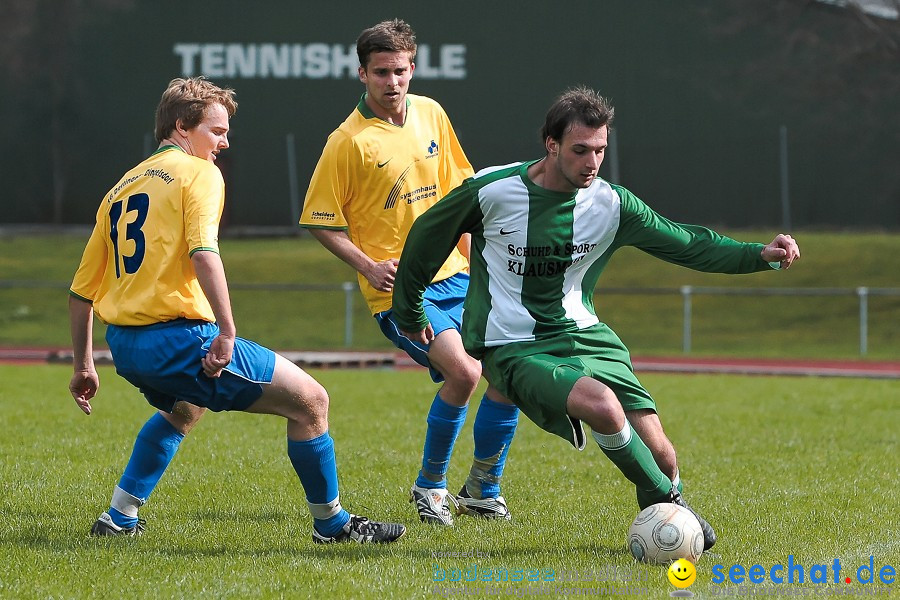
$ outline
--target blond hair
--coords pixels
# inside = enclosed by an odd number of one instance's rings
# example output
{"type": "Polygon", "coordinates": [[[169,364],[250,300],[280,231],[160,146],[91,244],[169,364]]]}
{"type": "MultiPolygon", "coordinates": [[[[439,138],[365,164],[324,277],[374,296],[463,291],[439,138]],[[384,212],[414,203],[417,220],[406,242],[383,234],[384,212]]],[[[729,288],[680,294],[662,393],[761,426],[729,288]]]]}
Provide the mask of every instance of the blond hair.
{"type": "Polygon", "coordinates": [[[181,120],[182,126],[189,130],[195,127],[201,122],[208,107],[217,103],[222,105],[227,111],[229,118],[233,116],[237,109],[237,103],[234,99],[235,91],[229,88],[221,88],[201,76],[186,79],[178,78],[171,80],[163,94],[156,111],[155,134],[157,142],[161,142],[170,136],[176,127],[177,121],[181,120]]]}

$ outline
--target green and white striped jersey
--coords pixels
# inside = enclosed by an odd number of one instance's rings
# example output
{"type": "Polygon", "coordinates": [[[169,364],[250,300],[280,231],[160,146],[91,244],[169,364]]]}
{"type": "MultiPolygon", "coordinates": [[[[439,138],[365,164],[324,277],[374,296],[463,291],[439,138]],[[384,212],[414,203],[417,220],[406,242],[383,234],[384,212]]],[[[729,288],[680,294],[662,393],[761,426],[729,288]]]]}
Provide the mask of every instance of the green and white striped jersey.
{"type": "Polygon", "coordinates": [[[760,255],[763,244],[739,242],[700,226],[679,224],[662,217],[626,189],[597,178],[589,188],[569,193],[547,190],[530,181],[526,169],[536,161],[483,169],[442,199],[415,222],[401,256],[394,291],[394,315],[402,330],[419,331],[428,324],[421,304],[424,290],[464,232],[471,232],[470,285],[464,306],[462,334],[466,350],[479,359],[489,347],[536,340],[589,327],[599,322],[593,303],[593,289],[615,249],[631,245],[669,262],[704,272],[749,273],[772,268],[760,255]]]}

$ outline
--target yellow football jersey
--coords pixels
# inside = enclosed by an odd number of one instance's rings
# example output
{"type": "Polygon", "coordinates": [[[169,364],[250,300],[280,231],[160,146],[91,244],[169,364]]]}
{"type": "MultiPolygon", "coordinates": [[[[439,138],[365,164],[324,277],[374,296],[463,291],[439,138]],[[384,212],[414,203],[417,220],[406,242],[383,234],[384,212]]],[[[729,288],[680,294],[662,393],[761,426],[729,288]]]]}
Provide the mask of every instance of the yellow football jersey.
{"type": "MultiPolygon", "coordinates": [[[[415,219],[468,177],[474,174],[445,112],[437,102],[423,96],[407,95],[407,116],[403,126],[391,124],[375,116],[362,98],[353,113],[330,135],[311,179],[300,220],[302,227],[346,230],[354,245],[374,261],[399,259],[409,231],[415,219]]],[[[357,280],[373,315],[392,306],[392,293],[378,291],[360,274],[357,280]]],[[[434,280],[440,281],[467,269],[468,261],[455,249],[434,280]]]]}
{"type": "Polygon", "coordinates": [[[105,323],[125,326],[144,325],[168,321],[181,317],[214,321],[214,313],[197,279],[189,256],[199,250],[218,251],[218,228],[224,204],[224,180],[218,168],[210,162],[187,154],[176,146],[165,146],[126,173],[104,198],[97,213],[96,222],[70,289],[71,294],[93,303],[93,311],[105,323]]]}

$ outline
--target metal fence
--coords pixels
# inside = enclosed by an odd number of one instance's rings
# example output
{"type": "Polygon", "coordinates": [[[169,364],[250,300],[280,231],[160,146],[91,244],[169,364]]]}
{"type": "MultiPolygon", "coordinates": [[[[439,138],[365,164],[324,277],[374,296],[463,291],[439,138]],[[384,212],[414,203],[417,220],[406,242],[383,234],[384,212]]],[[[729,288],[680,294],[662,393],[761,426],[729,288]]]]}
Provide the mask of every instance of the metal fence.
{"type": "Polygon", "coordinates": [[[857,296],[859,305],[859,354],[864,357],[868,351],[868,301],[870,296],[891,296],[900,297],[900,288],[871,288],[867,287],[847,288],[736,288],[693,286],[686,285],[678,288],[683,300],[683,319],[682,350],[686,354],[691,352],[692,338],[692,321],[693,315],[692,300],[694,296],[702,295],[761,296],[857,296]]]}
{"type": "MultiPolygon", "coordinates": [[[[688,355],[692,349],[692,323],[694,315],[693,299],[698,296],[789,296],[854,297],[858,298],[859,326],[859,356],[866,356],[868,352],[869,310],[869,298],[873,296],[900,297],[900,288],[857,287],[853,288],[745,288],[699,286],[685,285],[678,288],[603,288],[603,294],[638,295],[680,295],[682,299],[683,326],[682,333],[682,352],[688,355]]],[[[346,281],[339,284],[315,284],[269,283],[247,284],[235,283],[228,286],[233,290],[292,291],[309,292],[342,291],[344,296],[344,347],[353,347],[354,313],[354,300],[358,292],[357,283],[346,281]]],[[[18,280],[0,280],[0,288],[68,288],[68,283],[18,280]]]]}

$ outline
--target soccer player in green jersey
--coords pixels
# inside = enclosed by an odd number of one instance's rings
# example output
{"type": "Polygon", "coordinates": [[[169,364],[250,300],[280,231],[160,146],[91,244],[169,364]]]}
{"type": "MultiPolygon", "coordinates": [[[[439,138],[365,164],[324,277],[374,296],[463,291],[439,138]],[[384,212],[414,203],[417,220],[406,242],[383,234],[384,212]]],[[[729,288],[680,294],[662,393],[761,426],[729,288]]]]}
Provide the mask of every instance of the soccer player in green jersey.
{"type": "Polygon", "coordinates": [[[460,513],[489,518],[510,519],[510,513],[500,492],[500,480],[518,420],[518,408],[490,386],[479,404],[474,424],[474,462],[458,495],[449,494],[446,474],[455,440],[465,419],[468,403],[479,382],[482,370],[480,363],[465,353],[459,332],[463,302],[468,284],[468,238],[456,241],[426,287],[426,308],[436,336],[427,343],[415,343],[400,335],[392,313],[392,290],[398,261],[412,223],[473,172],[443,107],[427,97],[408,94],[417,45],[410,25],[395,18],[364,30],[357,40],[360,79],[366,91],[348,118],[330,135],[311,179],[300,221],[327,249],[357,270],[360,288],[384,335],[418,363],[429,368],[433,382],[442,383],[429,409],[421,469],[410,493],[422,521],[452,526],[451,502],[460,513]]]}
{"type": "MultiPolygon", "coordinates": [[[[538,160],[485,169],[465,182],[415,222],[401,257],[394,288],[394,318],[405,336],[424,344],[434,335],[422,302],[423,291],[462,233],[471,233],[471,281],[465,302],[462,334],[467,352],[483,361],[486,379],[537,424],[581,449],[586,445],[581,423],[587,423],[601,449],[636,487],[640,508],[662,501],[685,505],[675,452],[662,427],[654,401],[634,375],[627,347],[595,314],[592,295],[599,276],[615,250],[630,245],[669,262],[705,272],[748,273],[789,267],[801,255],[795,242],[789,235],[778,235],[768,245],[738,242],[700,226],[679,224],[662,217],[626,189],[596,177],[604,156],[614,112],[607,100],[588,88],[576,88],[563,93],[548,110],[542,135],[547,155],[538,160]]],[[[706,550],[715,543],[714,529],[700,516],[706,550]]]]}
{"type": "Polygon", "coordinates": [[[142,427],[122,477],[114,489],[110,506],[94,523],[90,534],[104,536],[140,535],[145,527],[137,512],[155,488],[182,441],[207,410],[273,414],[287,418],[287,454],[302,484],[313,521],[313,540],[318,543],[342,542],[393,542],[405,533],[403,525],[377,522],[346,512],[340,503],[333,441],[328,432],[328,394],[322,386],[295,364],[254,342],[238,337],[218,245],[218,228],[224,204],[224,179],[213,161],[228,146],[229,121],[237,109],[233,90],[220,88],[202,78],[172,80],[158,104],[155,133],[160,146],[151,156],[126,173],[101,201],[94,227],[70,289],[69,305],[75,369],[68,387],[78,406],[89,416],[100,382],[92,357],[92,328],[94,314],[107,325],[106,337],[118,374],[138,388],[157,411],[142,427]]]}

